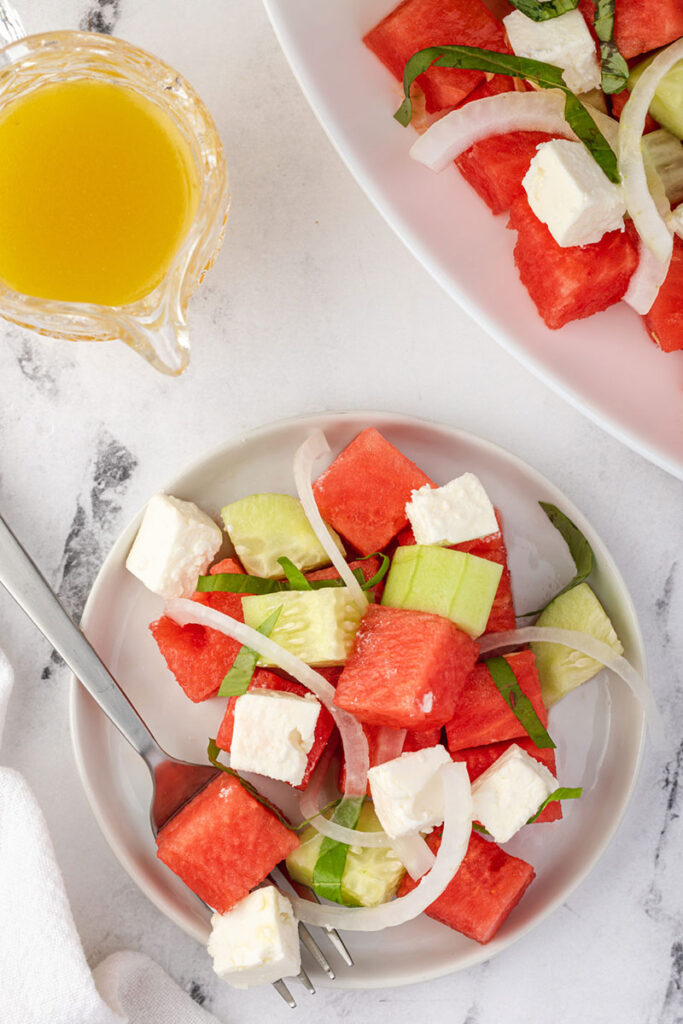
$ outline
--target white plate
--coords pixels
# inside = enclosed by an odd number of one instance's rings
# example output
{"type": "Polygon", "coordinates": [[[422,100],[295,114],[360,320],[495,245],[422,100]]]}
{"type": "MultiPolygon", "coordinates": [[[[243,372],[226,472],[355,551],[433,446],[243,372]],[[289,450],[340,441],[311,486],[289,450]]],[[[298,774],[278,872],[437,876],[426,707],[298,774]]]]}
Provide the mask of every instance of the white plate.
{"type": "MultiPolygon", "coordinates": [[[[572,518],[592,543],[599,565],[591,581],[612,618],[631,662],[644,672],[643,644],[632,603],[610,554],[581,513],[548,481],[508,452],[461,431],[401,416],[358,413],[316,416],[273,424],[239,439],[200,460],[168,485],[167,492],[196,502],[214,516],[223,504],[259,490],[293,492],[291,461],[296,448],[314,427],[322,426],[335,453],[366,425],[374,425],[437,481],[444,482],[467,469],[477,473],[504,517],[517,610],[536,608],[572,575],[573,567],[564,544],[537,505],[539,499],[557,504],[572,518]]],[[[436,977],[487,959],[514,941],[565,900],[597,860],[619,823],[634,784],[643,744],[644,726],[642,711],[625,686],[600,678],[581,688],[551,711],[550,730],[557,743],[560,783],[586,787],[582,800],[565,804],[565,820],[524,829],[506,848],[532,862],[538,876],[495,939],[484,947],[424,917],[378,936],[348,933],[347,939],[358,966],[340,971],[335,984],[344,988],[393,986],[436,977]]],[[[161,613],[164,604],[125,570],[124,561],[139,523],[139,515],[120,536],[98,575],[82,617],[85,631],[161,744],[173,755],[190,760],[205,760],[207,737],[215,734],[226,700],[217,698],[198,705],[191,704],[169,673],[146,626],[161,613]]],[[[163,912],[201,942],[207,937],[207,914],[196,898],[157,858],[148,822],[149,784],[145,767],[75,679],[71,695],[72,736],[82,781],[98,822],[117,857],[136,883],[163,912]]]]}
{"type": "Polygon", "coordinates": [[[638,316],[622,303],[598,315],[553,332],[545,327],[517,275],[512,257],[515,234],[506,230],[507,216],[494,217],[453,166],[437,176],[407,156],[415,133],[400,126],[391,116],[402,98],[398,84],[362,42],[363,35],[398,3],[393,0],[263,0],[284,52],[306,97],[331,140],[362,188],[408,248],[451,296],[504,347],[545,382],[617,438],[674,475],[683,478],[683,354],[662,354],[649,338],[638,316]]]}

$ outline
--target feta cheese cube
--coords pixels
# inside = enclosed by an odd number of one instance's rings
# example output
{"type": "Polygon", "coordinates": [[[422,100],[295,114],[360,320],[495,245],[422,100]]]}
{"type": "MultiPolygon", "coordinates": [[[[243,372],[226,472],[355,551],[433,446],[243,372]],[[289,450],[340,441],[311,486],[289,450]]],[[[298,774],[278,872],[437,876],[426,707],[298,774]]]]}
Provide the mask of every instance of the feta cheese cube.
{"type": "Polygon", "coordinates": [[[215,972],[235,988],[246,988],[252,985],[271,983],[285,977],[296,976],[301,968],[298,926],[290,901],[273,886],[269,885],[255,890],[222,915],[215,913],[211,921],[212,929],[207,948],[212,957],[215,972]]]}
{"type": "Polygon", "coordinates": [[[189,596],[195,591],[198,576],[205,571],[222,544],[222,532],[212,519],[191,502],[184,501],[168,495],[160,494],[151,498],[147,504],[140,527],[126,561],[126,568],[153,592],[167,599],[189,596]]]}
{"type": "Polygon", "coordinates": [[[472,473],[465,473],[441,487],[434,488],[427,485],[412,491],[411,500],[406,506],[406,514],[410,522],[417,545],[450,545],[486,536],[499,531],[494,508],[480,480],[472,473]]]}
{"type": "Polygon", "coordinates": [[[294,694],[265,690],[251,690],[236,699],[234,711],[234,721],[230,755],[231,766],[236,770],[250,771],[295,785],[301,784],[306,769],[308,754],[312,748],[320,709],[320,702],[310,694],[303,697],[294,694]]]}
{"type": "Polygon", "coordinates": [[[552,19],[536,22],[516,9],[503,19],[510,44],[516,55],[548,63],[563,69],[566,85],[575,93],[582,93],[601,86],[601,75],[594,42],[581,12],[577,8],[552,19]]]}
{"type": "Polygon", "coordinates": [[[441,745],[405,753],[399,757],[369,769],[368,776],[375,811],[385,832],[393,839],[429,830],[443,822],[444,806],[442,783],[439,774],[440,767],[451,760],[447,750],[441,745]]]}
{"type": "Polygon", "coordinates": [[[559,139],[540,144],[522,183],[533,212],[548,228],[555,241],[561,246],[580,246],[598,242],[606,232],[624,229],[625,205],[620,187],[610,181],[582,143],[559,139]]]}
{"type": "Polygon", "coordinates": [[[548,769],[516,744],[512,744],[472,785],[473,817],[483,825],[498,844],[506,842],[536,813],[543,802],[557,787],[557,781],[548,769]]]}

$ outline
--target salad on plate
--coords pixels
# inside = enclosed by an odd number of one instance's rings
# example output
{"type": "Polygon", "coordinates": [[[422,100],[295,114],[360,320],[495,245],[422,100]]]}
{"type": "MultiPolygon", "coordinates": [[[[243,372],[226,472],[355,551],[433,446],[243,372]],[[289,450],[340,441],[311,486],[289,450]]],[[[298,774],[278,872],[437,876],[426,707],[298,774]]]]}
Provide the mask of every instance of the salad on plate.
{"type": "Polygon", "coordinates": [[[222,508],[223,530],[194,503],[159,494],[149,501],[126,563],[129,570],[166,602],[165,613],[149,625],[161,655],[191,702],[228,698],[207,748],[209,760],[222,772],[160,829],[156,854],[214,911],[208,945],[217,973],[239,988],[299,973],[298,922],[351,931],[382,931],[425,914],[482,945],[490,941],[535,879],[534,865],[503,848],[522,829],[564,828],[562,802],[581,798],[581,779],[565,779],[548,726],[548,708],[608,666],[647,705],[647,685],[625,659],[613,625],[589,584],[595,558],[587,539],[557,507],[543,503],[543,510],[566,542],[577,569],[573,578],[543,609],[515,609],[504,535],[505,509],[495,509],[478,476],[468,471],[445,483],[431,479],[372,426],[362,430],[313,483],[314,465],[329,449],[323,433],[316,429],[293,455],[296,495],[261,493],[243,496],[222,508]],[[268,878],[280,863],[290,886],[276,887],[268,878]],[[259,782],[279,784],[278,797],[266,797],[259,782]]]}
{"type": "Polygon", "coordinates": [[[404,100],[394,116],[404,125],[412,124],[421,134],[409,152],[413,158],[437,173],[454,164],[494,214],[508,213],[508,226],[518,234],[513,257],[520,277],[548,328],[556,329],[624,300],[640,315],[652,340],[665,352],[683,349],[683,6],[680,0],[663,0],[653,8],[637,0],[514,0],[493,5],[477,0],[404,0],[365,35],[364,42],[403,85],[404,100]]]}

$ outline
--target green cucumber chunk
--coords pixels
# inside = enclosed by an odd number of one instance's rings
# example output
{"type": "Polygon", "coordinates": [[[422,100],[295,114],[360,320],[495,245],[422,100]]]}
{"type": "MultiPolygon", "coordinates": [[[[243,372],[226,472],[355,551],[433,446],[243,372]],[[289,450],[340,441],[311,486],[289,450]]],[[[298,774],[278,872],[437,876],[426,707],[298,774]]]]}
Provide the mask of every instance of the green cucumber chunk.
{"type": "Polygon", "coordinates": [[[431,612],[448,618],[472,637],[478,637],[485,629],[502,573],[502,567],[498,564],[467,553],[430,545],[415,545],[397,547],[387,578],[382,603],[387,606],[431,612]]]}
{"type": "MultiPolygon", "coordinates": [[[[393,898],[405,873],[405,869],[390,847],[373,848],[351,846],[348,851],[341,886],[341,895],[345,904],[351,906],[376,906],[393,898]]],[[[323,837],[310,825],[301,835],[301,845],[288,856],[286,862],[288,870],[293,880],[311,887],[313,883],[313,875],[323,837]]],[[[381,825],[370,802],[366,800],[361,811],[357,826],[360,831],[381,831],[381,825]]],[[[325,816],[329,818],[332,811],[326,811],[325,816]]]]}
{"type": "MultiPolygon", "coordinates": [[[[286,574],[277,559],[287,556],[299,570],[305,571],[329,565],[330,560],[307,519],[299,500],[289,495],[262,493],[246,497],[223,507],[220,514],[238,557],[249,574],[269,578],[283,578],[286,574]]],[[[343,555],[344,550],[338,535],[331,530],[334,541],[343,555]]]]}
{"type": "MultiPolygon", "coordinates": [[[[612,624],[593,591],[585,582],[561,594],[550,603],[538,618],[536,625],[542,627],[552,627],[583,632],[605,643],[617,654],[623,654],[623,649],[612,624]]],[[[569,692],[595,676],[602,667],[601,663],[579,652],[557,644],[533,642],[531,646],[536,658],[536,665],[540,680],[543,699],[547,707],[552,706],[569,692]]]]}
{"type": "MultiPolygon", "coordinates": [[[[678,61],[660,81],[649,109],[652,116],[665,128],[680,139],[683,139],[683,61],[678,61]]],[[[628,89],[632,90],[643,73],[650,64],[656,54],[632,68],[627,85],[628,89]]]]}
{"type": "MultiPolygon", "coordinates": [[[[289,591],[272,594],[243,596],[242,604],[245,623],[255,629],[281,605],[282,609],[269,638],[310,665],[323,667],[344,664],[349,653],[362,615],[362,609],[351,599],[347,587],[304,591],[289,591]]],[[[273,664],[263,659],[259,659],[258,665],[273,664]]]]}

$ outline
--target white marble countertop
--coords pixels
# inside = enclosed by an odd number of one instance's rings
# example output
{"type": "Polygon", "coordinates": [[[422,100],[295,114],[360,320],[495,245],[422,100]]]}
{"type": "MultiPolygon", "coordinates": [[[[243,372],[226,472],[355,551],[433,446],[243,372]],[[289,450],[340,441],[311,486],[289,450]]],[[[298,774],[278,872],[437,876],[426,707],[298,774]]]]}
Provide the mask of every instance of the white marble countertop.
{"type": "MultiPolygon", "coordinates": [[[[192,306],[193,360],[183,379],[158,376],[121,344],[77,345],[42,340],[6,324],[0,327],[0,507],[72,611],[78,615],[104,555],[123,524],[164,481],[207,448],[268,420],[324,409],[373,408],[419,414],[471,430],[518,453],[566,491],[606,539],[633,595],[645,635],[653,687],[670,728],[665,750],[648,748],[635,794],[621,828],[597,867],[563,907],[494,961],[427,985],[367,993],[323,990],[313,1001],[302,995],[297,1020],[406,1021],[419,1017],[468,1024],[525,1024],[543,1021],[672,1024],[683,1020],[683,887],[681,883],[683,728],[683,648],[682,485],[605,434],[532,377],[461,312],[420,268],[366,200],[329,144],[294,82],[259,3],[240,0],[97,0],[15,0],[29,31],[93,26],[109,30],[157,53],[186,74],[208,103],[225,141],[234,203],[224,249],[192,306]]],[[[50,650],[4,593],[0,595],[0,639],[17,669],[19,682],[10,707],[3,759],[26,775],[45,811],[87,956],[93,965],[113,950],[130,947],[150,954],[222,1021],[294,1020],[270,989],[236,993],[213,976],[207,955],[154,908],[131,882],[101,837],[76,775],[69,737],[66,670],[52,661],[50,650]]]]}

